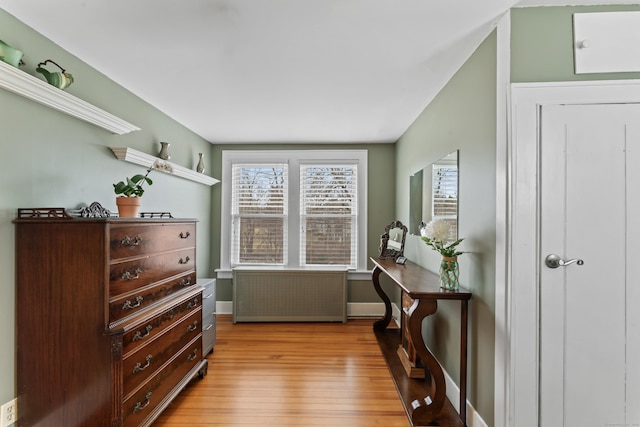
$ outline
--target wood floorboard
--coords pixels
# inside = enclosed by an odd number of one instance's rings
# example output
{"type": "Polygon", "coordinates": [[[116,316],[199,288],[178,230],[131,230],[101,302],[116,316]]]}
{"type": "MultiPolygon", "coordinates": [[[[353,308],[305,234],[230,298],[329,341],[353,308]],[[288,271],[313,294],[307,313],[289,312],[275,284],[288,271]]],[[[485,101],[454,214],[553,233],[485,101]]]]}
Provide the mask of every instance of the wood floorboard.
{"type": "Polygon", "coordinates": [[[230,316],[217,316],[217,341],[214,352],[208,356],[208,376],[193,380],[155,422],[152,427],[246,427],[250,426],[299,427],[406,427],[410,425],[372,330],[373,320],[351,320],[346,323],[241,323],[233,325],[230,316]]]}

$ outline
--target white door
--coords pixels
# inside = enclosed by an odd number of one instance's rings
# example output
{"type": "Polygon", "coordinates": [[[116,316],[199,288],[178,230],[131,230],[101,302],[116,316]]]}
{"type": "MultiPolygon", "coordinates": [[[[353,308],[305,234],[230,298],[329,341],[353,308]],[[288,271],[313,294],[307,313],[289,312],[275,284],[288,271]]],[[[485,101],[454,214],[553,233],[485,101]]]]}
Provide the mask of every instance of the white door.
{"type": "Polygon", "coordinates": [[[542,107],[540,154],[540,282],[539,389],[540,427],[566,426],[573,427],[640,426],[640,104],[610,104],[606,105],[563,105],[542,107]],[[545,265],[545,258],[551,254],[557,254],[563,262],[580,259],[567,265],[551,268],[545,265]]]}

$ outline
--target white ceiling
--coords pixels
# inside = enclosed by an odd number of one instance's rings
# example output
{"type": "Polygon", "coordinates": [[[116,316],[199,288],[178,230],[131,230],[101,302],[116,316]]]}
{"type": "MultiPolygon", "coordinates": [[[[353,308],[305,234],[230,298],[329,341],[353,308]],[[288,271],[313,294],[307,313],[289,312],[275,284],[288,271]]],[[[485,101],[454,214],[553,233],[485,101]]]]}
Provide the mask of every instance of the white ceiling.
{"type": "MultiPolygon", "coordinates": [[[[519,0],[58,0],[0,0],[0,7],[104,74],[212,143],[300,142],[305,143],[395,142],[493,28],[499,18],[519,0]]],[[[525,5],[553,5],[559,0],[524,0],[525,5]]],[[[580,3],[634,3],[629,1],[597,1],[580,3]]]]}

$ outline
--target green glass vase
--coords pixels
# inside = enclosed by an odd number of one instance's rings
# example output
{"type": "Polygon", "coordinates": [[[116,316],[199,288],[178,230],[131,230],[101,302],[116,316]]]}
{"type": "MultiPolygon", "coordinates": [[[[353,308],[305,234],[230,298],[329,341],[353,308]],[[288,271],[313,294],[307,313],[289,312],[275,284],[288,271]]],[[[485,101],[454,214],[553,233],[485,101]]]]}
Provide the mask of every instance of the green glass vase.
{"type": "Polygon", "coordinates": [[[459,267],[458,262],[456,257],[443,257],[440,266],[440,286],[442,289],[455,291],[459,289],[459,267]]]}

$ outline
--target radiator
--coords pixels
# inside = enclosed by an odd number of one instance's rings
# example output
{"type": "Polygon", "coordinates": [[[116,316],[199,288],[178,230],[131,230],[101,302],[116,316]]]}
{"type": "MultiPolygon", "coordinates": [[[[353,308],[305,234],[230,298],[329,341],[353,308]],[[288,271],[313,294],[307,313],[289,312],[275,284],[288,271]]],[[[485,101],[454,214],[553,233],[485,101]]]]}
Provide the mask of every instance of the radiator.
{"type": "Polygon", "coordinates": [[[238,268],[233,270],[233,323],[242,322],[290,322],[313,321],[347,321],[347,270],[270,270],[247,268],[238,268]]]}

